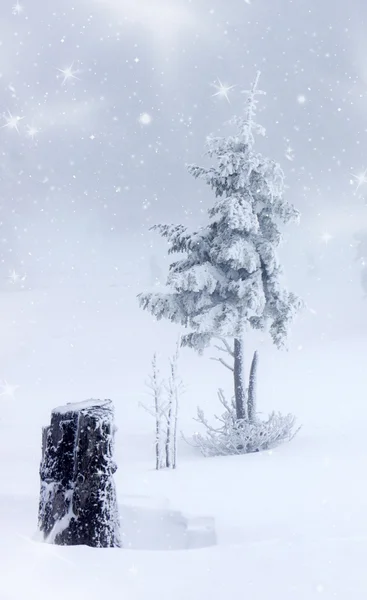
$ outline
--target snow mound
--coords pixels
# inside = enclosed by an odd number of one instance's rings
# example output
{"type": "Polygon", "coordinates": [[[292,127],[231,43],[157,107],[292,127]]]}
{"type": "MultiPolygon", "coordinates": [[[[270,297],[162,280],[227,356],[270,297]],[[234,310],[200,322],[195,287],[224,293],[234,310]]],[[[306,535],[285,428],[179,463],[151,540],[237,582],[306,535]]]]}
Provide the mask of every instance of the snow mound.
{"type": "Polygon", "coordinates": [[[144,550],[157,551],[186,550],[216,546],[217,540],[214,518],[203,516],[190,517],[177,510],[171,510],[165,507],[157,507],[156,502],[151,506],[148,498],[142,506],[140,497],[136,505],[128,503],[120,505],[119,512],[121,519],[122,538],[123,548],[131,550],[144,550]]]}

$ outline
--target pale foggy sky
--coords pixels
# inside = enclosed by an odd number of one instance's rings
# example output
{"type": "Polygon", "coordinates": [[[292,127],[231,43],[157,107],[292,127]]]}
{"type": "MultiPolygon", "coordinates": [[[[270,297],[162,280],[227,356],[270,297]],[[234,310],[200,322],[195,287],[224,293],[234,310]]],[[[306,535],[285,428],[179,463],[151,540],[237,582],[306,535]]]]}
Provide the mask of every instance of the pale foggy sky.
{"type": "Polygon", "coordinates": [[[212,199],[211,192],[185,172],[185,163],[203,161],[205,136],[221,130],[222,124],[242,109],[244,97],[240,91],[247,88],[257,69],[262,71],[261,86],[268,94],[261,99],[259,120],[267,129],[267,138],[259,142],[259,149],[280,162],[287,174],[288,196],[304,214],[301,226],[288,229],[283,251],[289,283],[310,298],[311,304],[333,303],[348,290],[343,302],[352,313],[363,292],[359,283],[359,270],[352,246],[354,232],[367,227],[367,214],[362,185],[357,194],[353,175],[367,170],[367,52],[366,27],[367,5],[363,0],[350,2],[287,0],[255,0],[250,4],[242,0],[64,0],[58,3],[41,0],[25,0],[19,3],[5,0],[0,4],[0,100],[3,125],[12,125],[18,116],[17,128],[4,127],[0,130],[1,146],[0,248],[2,289],[11,269],[25,273],[32,285],[47,285],[56,278],[100,274],[113,279],[117,275],[148,283],[152,255],[159,261],[164,246],[146,229],[156,221],[181,222],[197,227],[212,199]],[[213,96],[217,79],[234,87],[229,93],[230,104],[223,98],[213,96]],[[64,82],[61,71],[68,67],[75,76],[64,82]],[[147,112],[152,121],[143,125],[138,117],[147,112]]]}

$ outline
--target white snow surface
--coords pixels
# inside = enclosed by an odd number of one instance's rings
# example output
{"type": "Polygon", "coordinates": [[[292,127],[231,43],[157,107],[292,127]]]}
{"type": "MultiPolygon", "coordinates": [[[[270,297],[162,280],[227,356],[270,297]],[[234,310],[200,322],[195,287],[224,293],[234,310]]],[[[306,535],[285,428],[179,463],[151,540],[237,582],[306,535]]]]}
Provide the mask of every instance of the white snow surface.
{"type": "MultiPolygon", "coordinates": [[[[162,371],[174,349],[176,330],[171,324],[156,323],[137,308],[134,292],[112,287],[101,295],[92,287],[85,289],[0,294],[1,345],[1,374],[9,384],[18,385],[13,397],[0,395],[0,600],[70,600],[110,598],[127,598],[131,600],[215,600],[240,596],[249,600],[313,600],[365,600],[367,596],[367,542],[366,481],[367,447],[365,439],[367,404],[365,400],[367,344],[363,326],[355,333],[307,337],[309,322],[300,322],[295,327],[291,351],[281,353],[259,339],[260,362],[259,409],[265,413],[274,410],[294,412],[303,428],[293,441],[271,452],[237,457],[204,458],[180,439],[177,471],[154,471],[154,421],[139,406],[140,400],[146,402],[144,381],[149,373],[151,354],[159,349],[162,371]],[[116,460],[119,467],[116,476],[124,549],[97,550],[85,547],[60,547],[40,542],[37,527],[41,426],[48,423],[52,409],[65,401],[78,402],[91,396],[112,398],[116,411],[116,460]]],[[[198,403],[208,416],[219,410],[215,389],[220,386],[231,392],[230,374],[207,355],[201,358],[187,348],[181,355],[181,374],[188,388],[181,402],[179,429],[189,436],[199,426],[193,421],[198,403]]]]}

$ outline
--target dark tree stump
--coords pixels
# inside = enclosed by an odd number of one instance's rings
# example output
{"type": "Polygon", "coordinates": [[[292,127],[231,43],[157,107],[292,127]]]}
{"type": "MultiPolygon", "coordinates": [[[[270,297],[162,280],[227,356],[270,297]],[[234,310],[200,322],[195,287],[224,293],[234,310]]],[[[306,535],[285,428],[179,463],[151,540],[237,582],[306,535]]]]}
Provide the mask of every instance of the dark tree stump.
{"type": "Polygon", "coordinates": [[[116,494],[113,475],[117,468],[113,460],[114,424],[114,414],[112,401],[91,400],[84,402],[63,406],[52,411],[50,426],[42,429],[42,460],[40,469],[41,487],[39,510],[39,527],[46,541],[59,545],[85,545],[102,548],[121,546],[119,530],[119,523],[116,494]]]}

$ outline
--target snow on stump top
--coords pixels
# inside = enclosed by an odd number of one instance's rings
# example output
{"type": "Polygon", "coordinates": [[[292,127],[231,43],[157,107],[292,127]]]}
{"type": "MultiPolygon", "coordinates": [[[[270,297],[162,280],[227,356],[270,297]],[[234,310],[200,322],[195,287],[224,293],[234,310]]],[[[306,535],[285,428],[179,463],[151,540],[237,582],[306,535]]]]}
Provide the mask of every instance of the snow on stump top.
{"type": "Polygon", "coordinates": [[[53,409],[51,414],[59,414],[64,415],[68,413],[84,411],[93,408],[105,407],[113,412],[113,409],[111,400],[106,400],[90,399],[77,403],[68,403],[65,405],[53,409]]]}
{"type": "Polygon", "coordinates": [[[42,442],[42,459],[40,469],[41,486],[39,510],[39,528],[47,542],[62,545],[86,545],[102,548],[121,546],[116,494],[113,475],[117,468],[113,460],[114,432],[115,432],[113,403],[109,400],[88,400],[80,403],[69,404],[54,409],[51,414],[51,425],[43,429],[42,442]]]}

